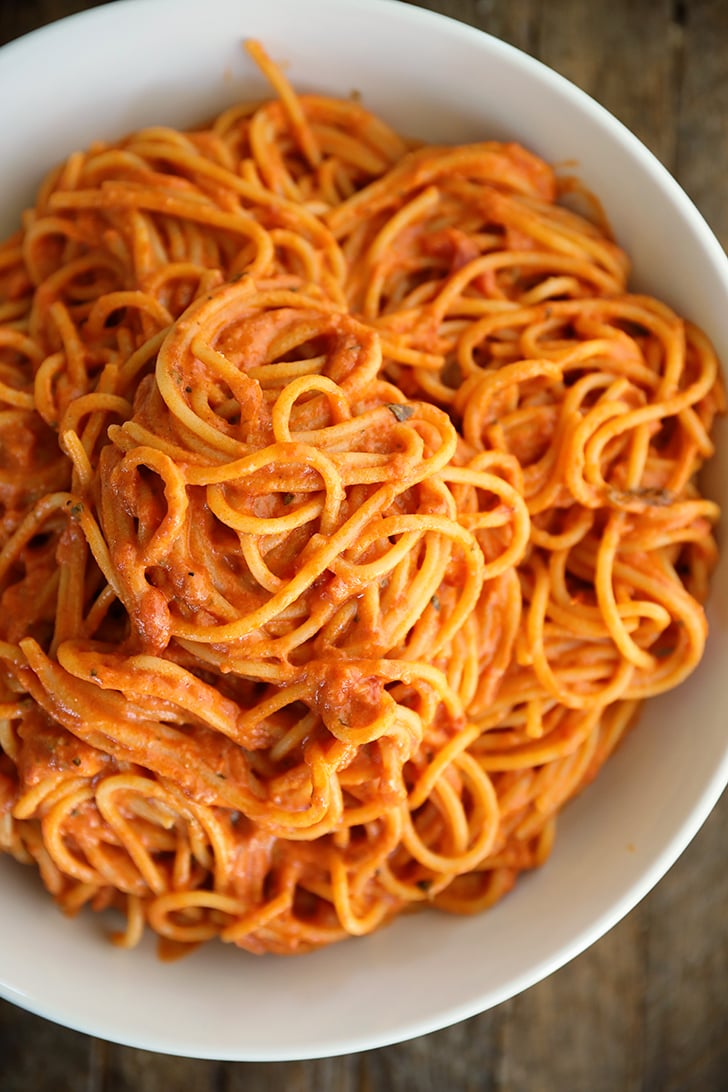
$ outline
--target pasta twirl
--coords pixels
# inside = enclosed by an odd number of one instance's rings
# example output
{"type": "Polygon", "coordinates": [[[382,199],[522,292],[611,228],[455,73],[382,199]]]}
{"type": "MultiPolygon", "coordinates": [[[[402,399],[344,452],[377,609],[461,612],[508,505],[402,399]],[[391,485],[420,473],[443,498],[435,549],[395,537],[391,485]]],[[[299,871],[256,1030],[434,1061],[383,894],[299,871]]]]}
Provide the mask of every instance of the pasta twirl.
{"type": "Polygon", "coordinates": [[[119,908],[127,921],[116,942],[130,947],[151,926],[169,955],[217,936],[253,952],[293,953],[372,931],[404,910],[429,905],[462,914],[487,908],[549,855],[559,811],[597,773],[648,698],[680,683],[698,664],[707,634],[702,608],[715,555],[716,506],[699,492],[695,475],[712,452],[711,423],[725,405],[717,361],[704,335],[660,301],[627,291],[628,260],[606,230],[561,201],[576,187],[519,145],[491,142],[454,148],[415,146],[355,103],[295,93],[258,43],[248,45],[278,97],[232,108],[197,133],[154,127],[73,155],[48,176],[19,231],[0,251],[0,845],[36,868],[63,910],[119,908]]]}

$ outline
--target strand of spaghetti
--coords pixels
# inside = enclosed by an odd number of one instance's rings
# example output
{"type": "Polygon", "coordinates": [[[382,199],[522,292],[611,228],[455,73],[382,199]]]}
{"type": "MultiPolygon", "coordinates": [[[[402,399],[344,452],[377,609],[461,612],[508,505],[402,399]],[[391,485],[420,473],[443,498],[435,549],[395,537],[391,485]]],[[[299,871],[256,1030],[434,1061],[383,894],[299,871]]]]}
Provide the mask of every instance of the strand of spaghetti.
{"type": "MultiPolygon", "coordinates": [[[[229,318],[237,317],[239,307],[244,306],[247,297],[254,295],[255,285],[252,278],[245,278],[240,282],[226,287],[210,299],[197,300],[185,314],[183,323],[178,323],[168,334],[158,352],[155,375],[159,390],[167,406],[176,418],[198,435],[212,444],[213,448],[235,456],[246,454],[242,443],[220,433],[218,429],[203,421],[188,406],[174,382],[174,377],[179,367],[178,361],[185,356],[188,346],[197,337],[200,327],[206,328],[210,341],[229,318]]],[[[277,293],[276,302],[281,306],[291,303],[295,306],[301,307],[301,300],[292,293],[277,293]]]]}
{"type": "Polygon", "coordinates": [[[228,832],[229,828],[225,821],[226,817],[220,817],[210,808],[188,799],[178,785],[164,778],[161,783],[166,793],[169,806],[175,808],[178,815],[186,819],[191,816],[193,821],[188,828],[188,835],[194,849],[196,860],[204,860],[208,850],[212,857],[210,866],[216,888],[222,888],[234,875],[236,847],[228,832]]]}
{"type": "Polygon", "coordinates": [[[118,947],[132,949],[138,945],[142,937],[145,923],[143,903],[140,897],[128,894],[125,907],[126,921],[124,930],[111,932],[110,937],[111,942],[118,947]]]}
{"type": "Polygon", "coordinates": [[[164,496],[167,508],[164,518],[146,543],[141,554],[140,563],[146,566],[154,565],[166,555],[179,535],[183,532],[187,515],[188,501],[184,474],[174,461],[162,452],[153,448],[139,447],[125,456],[123,461],[112,471],[121,492],[126,492],[127,483],[141,467],[154,471],[164,483],[164,496]]]}
{"type": "Polygon", "coordinates": [[[74,474],[72,485],[73,490],[81,495],[87,492],[93,480],[94,471],[85,448],[76,431],[61,429],[59,437],[59,446],[72,462],[74,474]]]}
{"type": "Polygon", "coordinates": [[[28,678],[26,684],[29,692],[71,732],[97,749],[104,750],[103,736],[113,743],[114,750],[127,761],[135,762],[190,789],[192,793],[240,810],[263,825],[271,824],[276,830],[281,823],[289,834],[321,822],[330,811],[336,787],[331,781],[327,764],[323,760],[319,749],[313,746],[306,766],[310,779],[310,798],[304,811],[295,812],[274,806],[259,798],[249,786],[223,778],[205,762],[201,748],[193,745],[183,734],[158,723],[145,726],[143,722],[133,722],[121,712],[125,703],[113,700],[114,696],[107,693],[94,696],[93,703],[76,689],[68,692],[67,675],[46,658],[32,640],[26,638],[20,645],[44,692],[28,678]],[[59,703],[73,696],[73,713],[64,711],[59,703]],[[185,752],[193,751],[196,761],[193,768],[184,761],[185,752]]]}
{"type": "Polygon", "coordinates": [[[158,786],[152,787],[144,783],[147,779],[128,777],[124,778],[105,778],[95,790],[95,801],[100,814],[114,831],[138,870],[145,883],[154,894],[162,894],[167,883],[134,829],[133,825],[124,818],[114,799],[117,793],[132,790],[152,794],[160,792],[158,786]]]}
{"type": "Polygon", "coordinates": [[[229,895],[203,890],[189,890],[191,891],[165,893],[152,900],[146,907],[147,918],[156,932],[171,939],[187,944],[195,943],[212,938],[219,933],[219,927],[213,922],[189,925],[177,924],[168,919],[175,913],[180,913],[188,909],[202,908],[215,910],[234,918],[238,917],[245,912],[246,906],[241,900],[229,895]]]}
{"type": "Polygon", "coordinates": [[[49,312],[61,338],[71,386],[75,391],[79,392],[85,388],[87,377],[84,345],[66,307],[59,299],[50,305],[49,312]]]}
{"type": "MultiPolygon", "coordinates": [[[[317,498],[289,511],[288,514],[269,518],[252,516],[247,513],[241,513],[226,501],[222,487],[218,485],[208,487],[207,496],[210,509],[223,524],[249,536],[278,535],[288,533],[311,522],[318,517],[322,517],[321,521],[328,529],[334,521],[325,515],[325,502],[321,498],[317,498]]],[[[327,498],[331,496],[331,491],[327,489],[327,498]]],[[[334,479],[335,483],[339,484],[338,479],[334,479]]]]}
{"type": "Polygon", "coordinates": [[[679,394],[651,406],[625,413],[619,421],[613,421],[596,432],[589,445],[593,448],[592,461],[597,462],[602,451],[609,442],[626,431],[635,429],[636,427],[674,416],[698,401],[705,396],[715,383],[717,376],[717,364],[712,357],[697,381],[679,394]]]}
{"type": "Polygon", "coordinates": [[[66,641],[57,650],[58,661],[65,670],[80,679],[93,678],[95,684],[103,689],[118,690],[135,699],[146,694],[179,706],[245,747],[255,746],[255,732],[247,732],[243,727],[245,719],[236,703],[224,697],[182,667],[158,657],[140,655],[131,657],[105,655],[103,665],[99,665],[97,652],[87,650],[82,642],[66,641]]]}
{"type": "Polygon", "coordinates": [[[242,938],[263,928],[291,908],[293,899],[293,890],[284,890],[257,909],[248,911],[232,924],[220,930],[220,938],[226,942],[238,943],[242,938]]]}
{"type": "Polygon", "coordinates": [[[348,402],[338,385],[326,376],[305,375],[293,379],[287,384],[276,400],[272,413],[272,423],[275,440],[279,443],[293,442],[290,427],[291,414],[296,403],[302,396],[317,391],[325,396],[336,423],[352,420],[348,402]]]}
{"type": "Polygon", "coordinates": [[[45,522],[53,517],[60,511],[72,505],[75,499],[72,494],[65,492],[59,492],[46,495],[29,510],[15,531],[8,539],[0,552],[0,580],[4,579],[10,567],[15,564],[21,552],[38,532],[45,522]]]}
{"type": "MultiPolygon", "coordinates": [[[[475,867],[487,855],[497,835],[499,820],[498,802],[490,779],[471,756],[462,753],[455,758],[454,763],[465,778],[474,797],[474,806],[484,811],[484,820],[475,838],[468,849],[458,854],[446,856],[429,849],[418,836],[408,808],[403,809],[402,843],[416,860],[434,872],[463,873],[475,867]]],[[[454,806],[457,798],[449,794],[446,799],[440,800],[440,804],[447,813],[447,805],[454,806]]],[[[439,785],[448,784],[441,779],[434,786],[432,794],[435,798],[439,785]]]]}
{"type": "Polygon", "coordinates": [[[677,578],[667,581],[659,570],[653,575],[646,574],[638,563],[627,563],[616,558],[614,566],[615,576],[621,580],[630,580],[634,588],[645,592],[664,604],[678,622],[680,638],[672,655],[667,657],[656,668],[651,683],[643,681],[638,676],[630,685],[624,697],[643,699],[661,692],[670,687],[676,685],[690,674],[701,657],[705,645],[707,626],[703,609],[685,590],[677,578]]]}
{"type": "Polygon", "coordinates": [[[527,633],[534,669],[539,679],[550,693],[554,695],[567,708],[580,709],[593,705],[596,700],[600,707],[620,698],[631,681],[634,667],[630,661],[622,661],[618,665],[611,681],[595,695],[586,693],[578,694],[571,691],[560,682],[548,663],[544,648],[543,626],[550,590],[546,569],[541,560],[534,556],[531,562],[535,577],[535,584],[527,617],[527,633]]]}
{"type": "Polygon", "coordinates": [[[272,62],[260,42],[254,39],[246,39],[245,48],[275,90],[288,119],[295,138],[311,167],[316,168],[321,164],[321,154],[298,98],[278,65],[272,62]]]}
{"type": "Polygon", "coordinates": [[[41,825],[44,841],[52,858],[65,873],[77,879],[82,883],[99,884],[99,877],[96,869],[84,864],[68,850],[63,840],[62,827],[67,816],[73,811],[94,798],[94,794],[90,785],[86,783],[64,794],[41,819],[41,825]]]}
{"type": "Polygon", "coordinates": [[[85,589],[84,574],[86,565],[87,545],[83,536],[71,522],[65,533],[66,541],[63,545],[63,563],[60,567],[57,600],[58,607],[52,639],[50,643],[50,654],[55,655],[59,644],[80,629],[83,612],[85,589]]]}
{"type": "MultiPolygon", "coordinates": [[[[654,664],[654,656],[638,646],[628,633],[622,621],[621,606],[616,603],[613,580],[613,567],[624,519],[623,513],[612,513],[607,523],[597,556],[597,564],[595,576],[595,587],[598,603],[606,625],[612,638],[625,659],[636,667],[649,670],[654,664]]],[[[631,609],[639,609],[639,604],[633,602],[631,609]]]]}
{"type": "MultiPolygon", "coordinates": [[[[534,187],[534,179],[528,175],[536,164],[528,159],[528,155],[515,145],[499,145],[493,141],[453,148],[427,147],[408,153],[384,178],[375,181],[326,216],[327,224],[338,239],[366,216],[371,217],[394,205],[400,197],[414,187],[424,188],[441,178],[454,175],[479,177],[517,192],[529,192],[534,187]]],[[[541,176],[535,184],[547,192],[552,192],[553,177],[545,164],[541,176]]]]}
{"type": "Polygon", "coordinates": [[[226,501],[222,487],[229,482],[237,483],[265,468],[276,468],[289,464],[294,467],[303,466],[319,474],[325,497],[323,501],[316,499],[312,502],[322,512],[322,533],[329,533],[340,522],[340,512],[345,496],[343,483],[335,463],[322,452],[306,444],[282,441],[228,464],[212,468],[188,468],[184,476],[189,484],[208,485],[207,496],[212,511],[227,524],[254,534],[280,533],[306,522],[299,511],[289,515],[267,518],[240,513],[226,501]]]}
{"type": "Polygon", "coordinates": [[[340,857],[331,853],[330,860],[331,878],[333,902],[340,922],[348,934],[355,936],[365,935],[377,928],[388,914],[389,908],[386,902],[382,901],[373,903],[363,915],[356,915],[352,903],[346,866],[340,857]]]}
{"type": "Polygon", "coordinates": [[[585,710],[571,711],[572,720],[564,719],[556,728],[532,741],[515,745],[501,752],[478,750],[475,756],[483,769],[492,774],[504,771],[527,770],[556,761],[580,747],[594,729],[602,712],[602,706],[585,710]]]}
{"type": "Polygon", "coordinates": [[[204,202],[134,186],[130,183],[109,182],[103,184],[99,190],[58,191],[49,198],[49,205],[54,210],[61,211],[129,209],[163,213],[206,226],[220,228],[248,239],[257,246],[256,262],[251,263],[250,272],[257,275],[270,267],[273,256],[272,245],[268,235],[252,217],[243,211],[234,213],[221,211],[211,203],[204,202]]]}
{"type": "Polygon", "coordinates": [[[338,555],[344,552],[370,520],[380,515],[391,503],[395,494],[394,488],[385,484],[325,542],[281,591],[272,596],[267,603],[235,622],[222,625],[213,625],[204,628],[181,620],[174,620],[172,624],[172,634],[205,643],[236,640],[261,627],[294,602],[319,577],[338,555]]]}
{"type": "Polygon", "coordinates": [[[14,406],[24,409],[34,409],[34,401],[33,394],[27,391],[22,391],[10,386],[0,380],[0,400],[8,405],[14,406]]]}
{"type": "Polygon", "coordinates": [[[172,324],[173,316],[153,295],[136,290],[127,290],[107,293],[95,300],[86,320],[85,335],[92,339],[100,337],[109,318],[116,311],[122,308],[135,308],[144,314],[147,314],[157,328],[164,330],[172,324]]]}
{"type": "Polygon", "coordinates": [[[430,795],[435,784],[440,778],[445,770],[451,765],[455,756],[468,749],[473,742],[480,736],[482,730],[479,725],[472,724],[455,736],[442,748],[419,776],[408,797],[408,804],[410,811],[414,811],[423,805],[430,795]]]}
{"type": "Polygon", "coordinates": [[[15,805],[13,809],[14,818],[22,819],[29,818],[39,811],[44,804],[53,802],[54,798],[60,795],[64,796],[70,791],[83,787],[85,783],[79,778],[71,779],[70,785],[67,773],[63,772],[57,772],[27,789],[15,805]]]}
{"type": "Polygon", "coordinates": [[[128,400],[117,395],[96,391],[76,398],[66,407],[60,422],[59,431],[79,433],[79,421],[90,413],[112,413],[125,419],[132,414],[132,406],[128,400]]]}

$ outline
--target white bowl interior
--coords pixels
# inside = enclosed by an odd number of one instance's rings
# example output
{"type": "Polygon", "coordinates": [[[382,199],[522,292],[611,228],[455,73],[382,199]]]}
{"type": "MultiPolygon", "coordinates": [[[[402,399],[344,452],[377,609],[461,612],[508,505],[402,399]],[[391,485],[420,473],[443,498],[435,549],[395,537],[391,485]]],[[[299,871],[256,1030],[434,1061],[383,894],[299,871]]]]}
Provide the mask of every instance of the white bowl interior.
{"type": "MultiPolygon", "coordinates": [[[[172,965],[157,963],[151,941],[129,954],[105,944],[102,923],[88,914],[70,922],[59,914],[32,873],[7,860],[0,861],[0,991],[6,998],[63,1024],[129,1045],[190,1056],[237,1060],[307,1058],[375,1047],[432,1030],[490,1007],[528,986],[579,953],[627,913],[670,867],[709,813],[728,778],[728,750],[722,705],[728,648],[728,562],[724,559],[715,578],[708,652],[698,672],[679,692],[655,701],[597,781],[563,815],[552,860],[489,913],[470,920],[429,913],[399,920],[378,934],[297,959],[255,958],[217,944],[172,965]]],[[[0,100],[14,104],[5,115],[0,233],[9,234],[45,170],[75,147],[149,123],[196,124],[240,98],[258,96],[265,88],[239,43],[246,36],[260,37],[297,87],[345,96],[353,89],[397,128],[421,137],[448,142],[487,137],[518,139],[553,162],[576,161],[579,176],[600,195],[618,238],[634,259],[635,281],[701,324],[728,361],[728,260],[696,210],[658,162],[605,111],[554,73],[504,44],[454,22],[391,0],[265,0],[205,0],[203,34],[198,0],[123,0],[47,28],[0,51],[0,100]]],[[[715,498],[728,504],[728,447],[723,441],[710,481],[715,498]]]]}

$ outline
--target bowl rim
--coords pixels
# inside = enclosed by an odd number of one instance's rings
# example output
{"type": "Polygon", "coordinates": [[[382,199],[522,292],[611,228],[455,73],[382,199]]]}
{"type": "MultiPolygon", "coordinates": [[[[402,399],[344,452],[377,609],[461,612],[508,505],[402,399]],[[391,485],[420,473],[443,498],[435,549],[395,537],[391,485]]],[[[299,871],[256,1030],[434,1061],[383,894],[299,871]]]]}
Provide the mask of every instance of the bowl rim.
{"type": "MultiPolygon", "coordinates": [[[[300,1043],[271,1055],[269,1048],[256,1053],[254,1044],[247,1043],[242,1054],[220,1044],[207,1046],[203,1040],[182,1045],[174,1035],[157,1035],[152,1041],[139,1032],[115,1034],[113,1027],[70,1017],[58,1004],[48,1006],[41,997],[17,983],[0,981],[0,995],[36,1014],[80,1031],[133,1047],[189,1057],[223,1060],[284,1061],[334,1056],[390,1045],[446,1027],[495,1006],[523,991],[575,958],[614,926],[648,894],[690,843],[716,804],[728,781],[728,741],[722,761],[717,765],[678,832],[624,890],[566,944],[546,956],[518,976],[427,1019],[403,1020],[390,1036],[355,1034],[347,1041],[320,1039],[308,1052],[300,1043]]],[[[485,54],[489,51],[569,99],[614,141],[622,146],[651,180],[678,208],[717,276],[725,283],[728,301],[728,257],[697,207],[655,155],[624,125],[590,95],[539,60],[492,35],[445,15],[392,0],[348,0],[349,10],[357,9],[373,19],[378,15],[407,24],[431,25],[433,32],[446,32],[453,40],[479,44],[485,54]]],[[[113,3],[79,12],[34,30],[0,47],[0,82],[5,68],[24,65],[40,47],[59,47],[79,28],[104,28],[105,34],[122,25],[130,12],[136,21],[155,11],[174,11],[176,17],[196,6],[193,0],[117,0],[113,3]]],[[[208,6],[220,11],[233,9],[233,0],[208,0],[208,6]]],[[[294,10],[296,0],[268,0],[271,7],[294,10]]],[[[332,10],[342,7],[339,0],[317,0],[317,7],[332,10]]],[[[243,23],[243,10],[255,0],[237,0],[243,23]]]]}

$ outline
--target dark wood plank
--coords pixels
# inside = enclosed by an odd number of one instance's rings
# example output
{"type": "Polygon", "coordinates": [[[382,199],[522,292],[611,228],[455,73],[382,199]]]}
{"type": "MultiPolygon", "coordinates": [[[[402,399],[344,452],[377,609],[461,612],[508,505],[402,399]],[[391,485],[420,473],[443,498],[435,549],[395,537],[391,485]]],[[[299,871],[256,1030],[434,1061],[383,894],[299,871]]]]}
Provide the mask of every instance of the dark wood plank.
{"type": "Polygon", "coordinates": [[[99,1088],[100,1065],[104,1044],[96,1044],[88,1037],[60,1027],[2,1001],[0,1007],[0,1088],[5,1092],[76,1092],[80,1088],[93,1092],[99,1088]]]}
{"type": "Polygon", "coordinates": [[[724,796],[696,840],[646,902],[641,913],[646,923],[645,940],[648,973],[645,1003],[645,1092],[682,1092],[687,1089],[725,1089],[728,1080],[728,944],[726,940],[726,912],[728,908],[728,873],[726,869],[725,832],[728,821],[728,796],[724,796]]]}
{"type": "Polygon", "coordinates": [[[562,0],[542,5],[537,41],[539,57],[590,94],[622,121],[670,168],[675,158],[674,102],[678,89],[681,55],[681,27],[675,22],[672,3],[668,0],[636,0],[632,3],[611,3],[606,0],[585,4],[577,0],[562,0]]]}
{"type": "Polygon", "coordinates": [[[642,1087],[642,1043],[646,970],[643,947],[646,924],[642,913],[632,913],[587,953],[511,1002],[503,1040],[502,1079],[500,1087],[519,1092],[548,1092],[552,1089],[587,1089],[591,1092],[638,1092],[642,1087]]]}
{"type": "Polygon", "coordinates": [[[728,249],[728,202],[727,198],[728,152],[728,6],[724,0],[694,0],[681,6],[682,66],[679,95],[676,109],[677,124],[676,172],[681,183],[700,209],[724,246],[728,249]]]}
{"type": "Polygon", "coordinates": [[[103,4],[105,0],[0,0],[0,45],[40,27],[72,14],[103,4]]]}
{"type": "Polygon", "coordinates": [[[219,1092],[272,1092],[279,1089],[288,1092],[363,1092],[359,1074],[360,1058],[355,1056],[298,1062],[280,1063],[230,1063],[222,1068],[219,1092]]]}
{"type": "Polygon", "coordinates": [[[529,53],[537,52],[538,18],[542,6],[539,0],[406,0],[414,6],[440,13],[468,24],[499,38],[529,53]]]}
{"type": "Polygon", "coordinates": [[[444,1030],[405,1043],[364,1054],[361,1059],[361,1092],[410,1092],[414,1087],[420,1092],[442,1092],[447,1089],[462,1092],[503,1092],[501,1073],[505,1027],[510,1019],[510,1006],[505,1005],[444,1030]]]}
{"type": "Polygon", "coordinates": [[[192,1092],[220,1092],[221,1063],[167,1056],[110,1044],[104,1044],[103,1065],[96,1076],[97,1082],[88,1092],[176,1092],[188,1089],[192,1092]]]}

